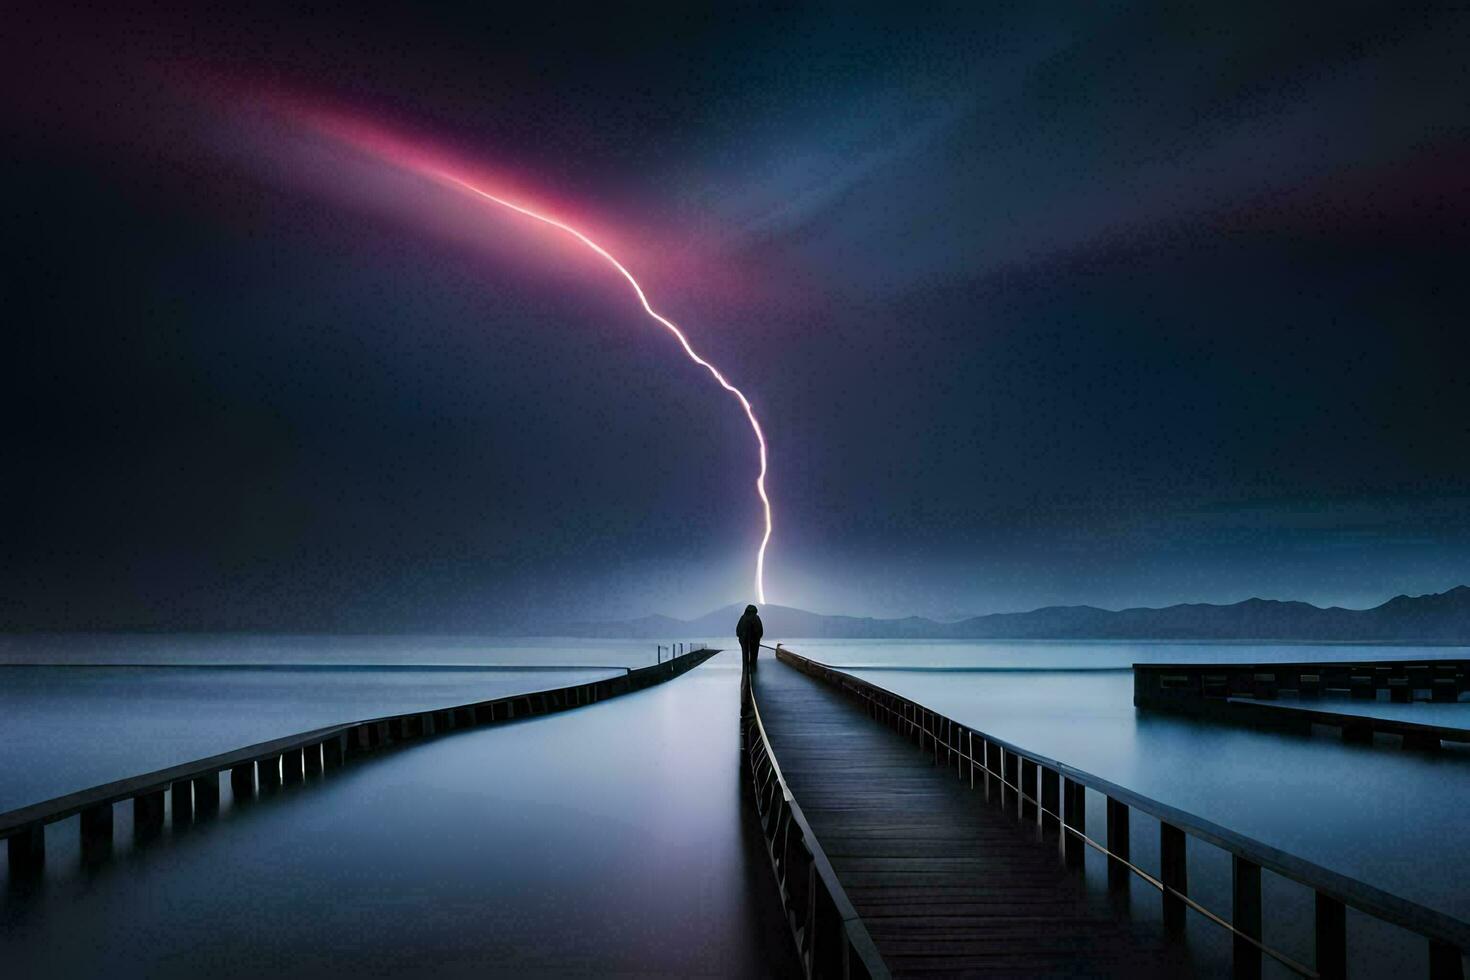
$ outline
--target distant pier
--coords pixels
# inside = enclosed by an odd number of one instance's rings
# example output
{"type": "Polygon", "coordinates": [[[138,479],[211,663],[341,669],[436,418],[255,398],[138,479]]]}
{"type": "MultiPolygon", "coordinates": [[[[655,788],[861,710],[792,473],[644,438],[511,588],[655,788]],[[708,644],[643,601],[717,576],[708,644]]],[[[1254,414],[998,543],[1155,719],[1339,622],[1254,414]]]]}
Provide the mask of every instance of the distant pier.
{"type": "Polygon", "coordinates": [[[1315,725],[1335,728],[1346,741],[1371,742],[1377,734],[1396,736],[1404,748],[1437,750],[1444,741],[1470,744],[1470,729],[1319,706],[1320,699],[1329,699],[1407,704],[1415,702],[1454,703],[1470,689],[1470,659],[1295,663],[1195,664],[1133,664],[1135,707],[1232,722],[1307,732],[1315,725]]]}
{"type": "Polygon", "coordinates": [[[210,817],[220,806],[222,777],[227,773],[232,799],[239,803],[342,765],[385,747],[459,730],[497,724],[569,710],[641,690],[686,673],[720,651],[703,648],[677,653],[673,647],[659,647],[657,664],[628,670],[623,675],[574,685],[453,706],[353,721],[286,736],[145,774],[120,779],[0,814],[0,839],[6,839],[11,881],[37,876],[44,867],[47,826],[77,815],[84,860],[104,859],[112,850],[115,804],[132,802],[134,835],[145,837],[161,831],[169,815],[177,827],[210,817]]]}

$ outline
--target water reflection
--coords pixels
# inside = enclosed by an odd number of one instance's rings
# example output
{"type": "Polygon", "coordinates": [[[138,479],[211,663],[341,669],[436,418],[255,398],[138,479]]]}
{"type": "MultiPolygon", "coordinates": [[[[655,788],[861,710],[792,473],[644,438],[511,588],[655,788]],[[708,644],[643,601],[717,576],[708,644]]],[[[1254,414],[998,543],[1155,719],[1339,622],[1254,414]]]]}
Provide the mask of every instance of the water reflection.
{"type": "Polygon", "coordinates": [[[226,791],[220,817],[170,829],[147,848],[130,847],[131,814],[119,813],[118,858],[88,874],[77,874],[76,834],[57,833],[40,894],[7,896],[0,913],[7,968],[19,975],[286,976],[430,974],[761,976],[785,964],[787,939],[770,917],[769,872],[751,856],[738,775],[738,659],[726,654],[665,685],[574,711],[407,744],[359,764],[308,776],[247,807],[237,806],[226,791]]]}
{"type": "Polygon", "coordinates": [[[575,670],[515,669],[334,668],[305,670],[279,667],[247,668],[0,666],[0,807],[2,811],[135,774],[148,772],[293,733],[363,718],[437,708],[520,693],[582,683],[622,674],[622,670],[603,668],[575,670]]]}

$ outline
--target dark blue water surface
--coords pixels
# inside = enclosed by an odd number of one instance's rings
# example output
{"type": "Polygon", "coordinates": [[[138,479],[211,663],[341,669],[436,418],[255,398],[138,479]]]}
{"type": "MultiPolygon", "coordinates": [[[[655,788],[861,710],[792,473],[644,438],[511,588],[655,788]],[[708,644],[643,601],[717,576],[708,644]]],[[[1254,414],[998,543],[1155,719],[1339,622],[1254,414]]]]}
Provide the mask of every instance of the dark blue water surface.
{"type": "MultiPolygon", "coordinates": [[[[759,976],[792,965],[738,779],[738,659],[727,653],[666,685],[573,712],[416,742],[240,807],[225,789],[219,817],[135,846],[128,807],[119,807],[113,859],[83,866],[75,817],[50,828],[44,881],[0,894],[0,962],[5,976],[461,976],[759,976]]],[[[794,650],[855,672],[975,727],[1459,918],[1470,918],[1470,850],[1462,819],[1470,800],[1470,753],[1456,748],[1433,754],[1227,726],[1134,711],[1129,663],[1463,657],[1465,649],[1326,645],[789,641],[794,650]]],[[[0,666],[0,809],[319,725],[575,683],[654,661],[652,642],[375,637],[43,637],[0,640],[0,666]],[[75,666],[151,662],[155,667],[75,666]]],[[[1310,963],[1311,892],[1266,875],[1267,939],[1310,963]]],[[[1423,944],[1349,918],[1355,962],[1419,969],[1423,944]]],[[[1208,847],[1190,848],[1190,893],[1228,913],[1229,856],[1208,847]]],[[[1374,711],[1469,726],[1470,705],[1372,705],[1374,711]]],[[[1156,869],[1158,825],[1139,815],[1131,826],[1135,860],[1156,869]]],[[[1190,931],[1206,962],[1223,963],[1217,927],[1200,932],[1194,916],[1190,931]]],[[[1157,895],[1139,887],[1130,899],[1140,916],[1156,915],[1157,895]]],[[[1089,798],[1089,828],[1104,827],[1101,798],[1089,798]]]]}
{"type": "Polygon", "coordinates": [[[219,817],[135,847],[127,808],[119,808],[114,858],[94,867],[81,864],[75,818],[51,827],[45,878],[38,889],[10,889],[0,906],[0,957],[6,976],[293,977],[342,976],[762,976],[790,966],[787,938],[772,915],[774,883],[759,857],[738,777],[738,659],[726,654],[665,685],[566,713],[409,743],[247,805],[235,805],[226,786],[219,817]]]}

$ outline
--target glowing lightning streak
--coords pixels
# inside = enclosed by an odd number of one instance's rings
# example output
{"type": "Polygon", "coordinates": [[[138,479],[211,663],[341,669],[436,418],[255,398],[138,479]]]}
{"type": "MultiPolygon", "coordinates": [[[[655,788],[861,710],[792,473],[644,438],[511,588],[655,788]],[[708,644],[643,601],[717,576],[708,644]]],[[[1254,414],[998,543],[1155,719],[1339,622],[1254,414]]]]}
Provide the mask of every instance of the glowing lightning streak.
{"type": "Polygon", "coordinates": [[[758,602],[765,604],[763,583],[765,552],[772,533],[771,505],[765,489],[767,469],[767,447],[761,427],[749,401],[743,393],[723,376],[718,369],[698,355],[680,328],[653,308],[638,281],[612,254],[576,228],[494,195],[455,175],[441,170],[434,170],[434,176],[480,198],[546,224],[574,237],[614,267],[629,283],[646,314],[667,329],[677,340],[692,361],[705,369],[722,388],[734,395],[744,410],[759,446],[759,472],[755,487],[763,505],[765,527],[756,560],[755,589],[758,602]]]}

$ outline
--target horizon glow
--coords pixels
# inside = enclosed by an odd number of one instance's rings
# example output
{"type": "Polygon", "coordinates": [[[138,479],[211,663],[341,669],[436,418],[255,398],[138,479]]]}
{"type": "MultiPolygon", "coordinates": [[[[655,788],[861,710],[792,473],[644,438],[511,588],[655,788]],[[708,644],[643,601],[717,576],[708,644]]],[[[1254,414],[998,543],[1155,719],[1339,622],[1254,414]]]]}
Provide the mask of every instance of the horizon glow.
{"type": "Polygon", "coordinates": [[[673,336],[691,361],[706,370],[716,383],[738,401],[749,423],[758,445],[759,467],[755,487],[762,506],[764,525],[761,541],[756,553],[754,583],[757,601],[765,605],[764,578],[765,555],[773,530],[772,509],[765,485],[768,468],[767,446],[762,428],[749,400],[719,369],[698,354],[681,328],[654,308],[642,286],[627,267],[608,250],[576,227],[486,189],[474,180],[455,172],[443,161],[432,156],[416,143],[338,115],[315,112],[299,113],[313,129],[349,143],[357,149],[391,166],[417,175],[483,203],[505,209],[555,229],[574,239],[601,258],[628,282],[644,312],[673,336]]]}

